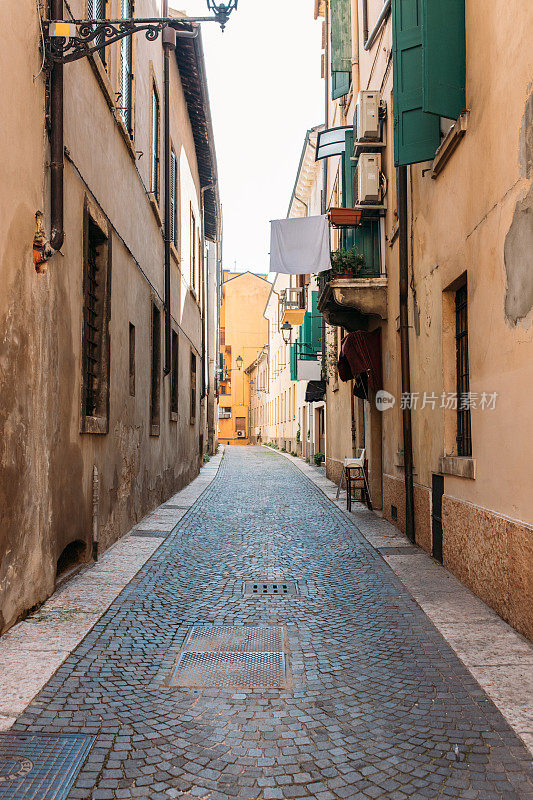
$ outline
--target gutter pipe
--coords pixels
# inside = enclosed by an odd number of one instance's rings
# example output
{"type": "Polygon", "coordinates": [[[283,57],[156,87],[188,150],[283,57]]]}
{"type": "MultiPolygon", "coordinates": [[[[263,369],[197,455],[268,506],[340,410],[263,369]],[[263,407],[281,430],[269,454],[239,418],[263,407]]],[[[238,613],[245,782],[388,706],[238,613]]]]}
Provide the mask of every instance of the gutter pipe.
{"type": "MultiPolygon", "coordinates": [[[[385,4],[372,31],[368,37],[368,19],[366,22],[366,31],[364,35],[365,40],[364,47],[365,51],[369,51],[372,47],[384,23],[391,12],[392,0],[386,0],[385,4]]],[[[363,21],[365,17],[365,9],[367,13],[367,0],[363,0],[363,21]]]]}
{"type": "MultiPolygon", "coordinates": [[[[59,62],[54,62],[51,72],[50,95],[50,144],[51,148],[50,169],[51,232],[50,237],[50,246],[56,251],[61,249],[64,239],[64,102],[63,64],[59,62]]],[[[63,20],[63,0],[51,0],[51,19],[63,20]]]]}

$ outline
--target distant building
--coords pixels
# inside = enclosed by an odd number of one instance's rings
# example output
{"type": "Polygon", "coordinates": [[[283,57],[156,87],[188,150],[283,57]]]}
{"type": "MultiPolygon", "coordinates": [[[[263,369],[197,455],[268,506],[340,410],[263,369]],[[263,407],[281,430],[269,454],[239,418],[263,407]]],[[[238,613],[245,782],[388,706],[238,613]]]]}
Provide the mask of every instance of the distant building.
{"type": "Polygon", "coordinates": [[[219,397],[219,441],[223,444],[250,444],[252,433],[249,376],[248,367],[253,363],[262,347],[268,343],[268,325],[263,315],[265,304],[271,289],[271,284],[265,277],[248,272],[236,273],[223,271],[222,300],[220,314],[219,397]]]}

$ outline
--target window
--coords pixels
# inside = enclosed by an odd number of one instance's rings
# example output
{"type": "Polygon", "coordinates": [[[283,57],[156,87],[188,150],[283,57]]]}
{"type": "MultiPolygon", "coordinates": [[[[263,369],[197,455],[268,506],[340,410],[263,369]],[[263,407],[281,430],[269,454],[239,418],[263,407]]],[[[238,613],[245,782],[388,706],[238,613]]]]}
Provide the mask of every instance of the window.
{"type": "Polygon", "coordinates": [[[173,147],[171,150],[170,175],[170,235],[171,241],[177,249],[178,244],[177,235],[177,159],[173,147]]]}
{"type": "Polygon", "coordinates": [[[152,118],[151,123],[152,127],[151,148],[151,163],[150,186],[150,190],[157,200],[159,200],[159,173],[160,163],[159,140],[160,112],[159,99],[155,83],[156,82],[152,82],[152,118]]]}
{"type": "Polygon", "coordinates": [[[195,424],[196,418],[196,395],[197,391],[196,380],[197,377],[196,372],[196,355],[191,352],[190,363],[190,423],[191,425],[195,424]]]}
{"type": "Polygon", "coordinates": [[[129,390],[130,396],[135,396],[135,326],[131,323],[129,323],[129,390]]]}
{"type": "MultiPolygon", "coordinates": [[[[120,90],[121,94],[120,107],[121,116],[125,126],[131,138],[133,138],[133,121],[132,106],[133,84],[132,45],[132,35],[122,39],[120,43],[120,90]]],[[[133,0],[122,0],[122,19],[129,19],[133,17],[133,0]]]]}
{"type": "Polygon", "coordinates": [[[82,363],[83,376],[82,391],[82,418],[81,431],[87,433],[108,433],[109,395],[109,335],[110,299],[111,248],[106,220],[101,213],[86,200],[84,212],[83,324],[82,363]]]}
{"type": "MultiPolygon", "coordinates": [[[[106,14],[107,0],[88,0],[88,19],[102,20],[106,19],[106,14]]],[[[95,55],[99,57],[104,67],[107,67],[106,58],[106,52],[104,48],[100,50],[96,51],[95,55]]],[[[97,45],[103,44],[105,41],[105,35],[102,33],[95,38],[92,44],[97,45]]]]}
{"type": "Polygon", "coordinates": [[[472,453],[471,428],[471,414],[468,402],[470,389],[469,382],[468,328],[467,289],[466,283],[455,292],[456,332],[456,359],[457,381],[457,452],[459,456],[471,457],[472,453]]]}
{"type": "Polygon", "coordinates": [[[191,286],[194,290],[196,287],[195,283],[196,273],[196,221],[194,213],[191,205],[190,214],[190,268],[191,286]]]}
{"type": "Polygon", "coordinates": [[[176,331],[172,330],[171,337],[171,389],[170,410],[173,415],[178,415],[179,390],[179,337],[176,331]]]}
{"type": "Polygon", "coordinates": [[[151,382],[150,405],[150,435],[159,435],[160,429],[160,402],[161,360],[161,317],[159,308],[152,302],[151,348],[151,382]]]}

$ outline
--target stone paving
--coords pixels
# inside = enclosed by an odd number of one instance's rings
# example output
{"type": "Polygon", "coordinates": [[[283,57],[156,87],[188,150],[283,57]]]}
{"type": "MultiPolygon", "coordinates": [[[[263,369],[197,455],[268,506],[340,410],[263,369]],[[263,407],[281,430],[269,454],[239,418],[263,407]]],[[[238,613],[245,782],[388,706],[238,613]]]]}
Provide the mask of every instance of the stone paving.
{"type": "Polygon", "coordinates": [[[12,731],[83,733],[97,738],[68,798],[158,798],[261,799],[308,798],[331,800],[459,798],[471,800],[533,800],[533,770],[530,753],[389,567],[349,520],[290,462],[261,448],[228,448],[217,477],[179,523],[14,724],[12,731]],[[199,624],[285,626],[290,676],[284,689],[178,688],[167,683],[191,626],[199,624]],[[261,597],[243,593],[244,581],[305,581],[306,593],[261,597]]]}

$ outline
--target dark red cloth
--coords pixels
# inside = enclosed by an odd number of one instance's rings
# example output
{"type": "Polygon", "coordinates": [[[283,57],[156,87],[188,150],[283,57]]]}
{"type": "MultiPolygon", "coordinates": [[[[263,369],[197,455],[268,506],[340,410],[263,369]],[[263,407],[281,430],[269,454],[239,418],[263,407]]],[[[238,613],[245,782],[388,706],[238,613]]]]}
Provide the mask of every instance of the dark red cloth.
{"type": "Polygon", "coordinates": [[[370,332],[362,331],[352,332],[346,335],[342,341],[341,352],[338,363],[338,371],[340,379],[345,382],[363,374],[367,376],[369,388],[375,392],[381,389],[383,385],[381,351],[381,329],[370,332]]]}

